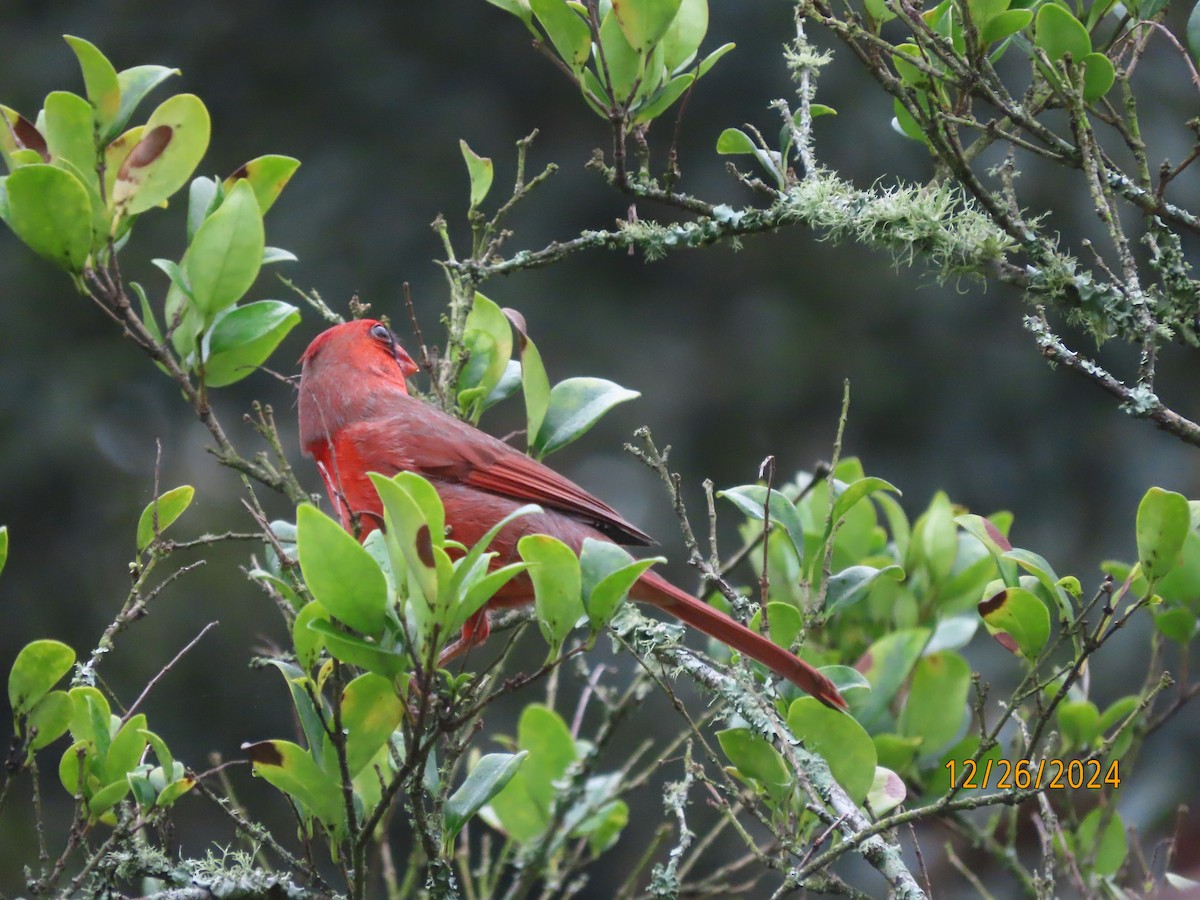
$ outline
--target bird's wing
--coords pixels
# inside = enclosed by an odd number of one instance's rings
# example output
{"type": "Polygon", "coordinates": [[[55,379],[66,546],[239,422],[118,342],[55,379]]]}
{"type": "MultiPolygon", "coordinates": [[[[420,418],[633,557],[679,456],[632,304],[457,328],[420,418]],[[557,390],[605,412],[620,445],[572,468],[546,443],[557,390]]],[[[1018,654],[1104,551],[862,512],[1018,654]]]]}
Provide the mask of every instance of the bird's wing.
{"type": "Polygon", "coordinates": [[[346,426],[339,435],[339,442],[348,441],[366,470],[388,474],[402,470],[413,471],[431,479],[452,482],[557,510],[587,522],[618,543],[648,545],[656,543],[650,536],[622,518],[615,510],[565,477],[501,441],[416,399],[405,398],[406,402],[384,416],[346,426]]]}

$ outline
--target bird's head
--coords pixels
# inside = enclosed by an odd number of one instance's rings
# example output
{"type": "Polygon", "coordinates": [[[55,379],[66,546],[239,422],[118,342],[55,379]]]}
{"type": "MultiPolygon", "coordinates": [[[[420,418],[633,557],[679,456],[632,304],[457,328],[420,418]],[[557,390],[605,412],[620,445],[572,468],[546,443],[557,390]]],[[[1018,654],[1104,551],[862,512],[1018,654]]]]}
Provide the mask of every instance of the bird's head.
{"type": "Polygon", "coordinates": [[[340,324],[326,330],[315,338],[300,358],[303,375],[308,376],[325,367],[344,369],[348,368],[359,374],[378,377],[404,385],[405,380],[420,369],[388,328],[378,320],[360,319],[340,324]]]}

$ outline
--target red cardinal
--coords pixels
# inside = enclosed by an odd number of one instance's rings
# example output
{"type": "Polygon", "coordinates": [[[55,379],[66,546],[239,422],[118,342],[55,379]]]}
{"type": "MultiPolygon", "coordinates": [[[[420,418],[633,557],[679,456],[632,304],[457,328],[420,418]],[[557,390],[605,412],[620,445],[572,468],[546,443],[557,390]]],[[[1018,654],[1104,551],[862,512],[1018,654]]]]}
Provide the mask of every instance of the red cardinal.
{"type": "MultiPolygon", "coordinates": [[[[360,540],[382,523],[382,505],[367,473],[390,476],[404,469],[430,479],[442,501],[451,538],[470,547],[496,522],[526,503],[538,503],[545,512],[520,517],[501,530],[488,549],[497,552],[493,567],[516,561],[518,539],[527,534],[549,534],[580,552],[585,537],[641,546],[654,541],[607,505],[562,476],[505,443],[408,395],[405,380],[419,369],[385,325],[366,319],[340,324],[318,335],[302,356],[299,407],[300,440],[304,452],[315,459],[334,508],[348,531],[357,521],[360,540]]],[[[632,599],[652,604],[773,670],[832,708],[848,706],[832,682],[804,661],[651,572],[645,572],[630,590],[632,599]]],[[[507,583],[487,604],[500,609],[533,601],[530,578],[521,574],[507,583]]],[[[466,625],[456,652],[482,642],[489,635],[485,610],[466,625]]]]}

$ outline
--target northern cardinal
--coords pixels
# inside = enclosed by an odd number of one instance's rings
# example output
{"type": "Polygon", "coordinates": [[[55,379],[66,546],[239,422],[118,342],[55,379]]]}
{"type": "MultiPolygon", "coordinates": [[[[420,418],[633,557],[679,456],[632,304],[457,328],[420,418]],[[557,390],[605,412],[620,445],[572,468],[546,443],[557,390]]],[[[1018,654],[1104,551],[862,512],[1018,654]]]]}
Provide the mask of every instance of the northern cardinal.
{"type": "MultiPolygon", "coordinates": [[[[527,502],[539,504],[544,512],[520,517],[502,528],[488,549],[498,553],[491,564],[495,567],[517,560],[517,541],[526,534],[551,534],[579,553],[585,538],[641,545],[654,543],[651,538],[581,487],[500,440],[407,394],[406,379],[419,369],[388,328],[378,321],[362,319],[335,326],[318,335],[303,354],[299,396],[299,424],[302,449],[316,461],[331,501],[343,525],[363,539],[382,524],[382,504],[368,476],[369,471],[391,476],[404,469],[430,479],[443,502],[450,537],[470,547],[496,522],[527,502]]],[[[630,597],[653,605],[763,664],[832,708],[846,709],[846,703],[832,682],[809,664],[648,570],[633,586],[630,597]]],[[[533,601],[532,583],[524,573],[510,580],[487,604],[494,610],[533,601]]],[[[457,652],[487,639],[486,608],[465,626],[457,652]]]]}

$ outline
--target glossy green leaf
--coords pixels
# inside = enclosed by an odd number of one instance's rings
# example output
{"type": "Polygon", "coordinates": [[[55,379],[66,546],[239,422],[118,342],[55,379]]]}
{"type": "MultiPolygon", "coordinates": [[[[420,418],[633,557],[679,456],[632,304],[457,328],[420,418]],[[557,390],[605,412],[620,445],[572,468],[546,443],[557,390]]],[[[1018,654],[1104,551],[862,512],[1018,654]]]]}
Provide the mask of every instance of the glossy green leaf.
{"type": "Polygon", "coordinates": [[[1019,548],[1015,548],[1003,554],[1005,560],[1012,560],[1036,578],[1047,594],[1058,606],[1059,619],[1069,621],[1074,614],[1071,602],[1050,563],[1037,553],[1019,548]]]}
{"type": "Polygon", "coordinates": [[[585,538],[579,560],[583,601],[591,627],[598,630],[609,622],[633,585],[644,572],[656,563],[665,563],[666,559],[662,556],[635,560],[621,547],[608,541],[585,538]]]}
{"type": "Polygon", "coordinates": [[[891,565],[881,568],[860,565],[847,568],[830,576],[827,586],[825,606],[826,614],[832,616],[840,607],[848,607],[865,598],[871,587],[879,577],[885,576],[895,581],[902,581],[905,577],[900,565],[891,565]]]}
{"type": "Polygon", "coordinates": [[[792,777],[782,756],[765,738],[747,728],[731,728],[717,732],[717,737],[723,751],[742,775],[759,783],[770,797],[777,801],[783,798],[790,792],[792,777]]]}
{"type": "Polygon", "coordinates": [[[540,430],[550,403],[551,386],[539,352],[536,346],[526,333],[523,317],[514,318],[515,311],[506,309],[505,313],[517,328],[519,336],[520,374],[526,413],[526,439],[530,445],[540,430]]]}
{"type": "Polygon", "coordinates": [[[735,49],[736,45],[731,41],[720,46],[705,57],[696,68],[696,78],[698,79],[704,76],[715,64],[720,59],[725,55],[735,49]]]}
{"type": "Polygon", "coordinates": [[[518,543],[518,550],[523,560],[530,564],[529,573],[535,592],[535,608],[540,629],[550,647],[552,656],[557,654],[564,640],[584,613],[581,597],[581,577],[579,559],[568,545],[550,536],[534,534],[522,537],[518,543]]]}
{"type": "Polygon", "coordinates": [[[377,635],[383,630],[387,597],[386,584],[382,571],[360,544],[334,520],[309,504],[302,504],[297,511],[297,540],[300,565],[306,583],[313,596],[336,618],[352,628],[371,636],[377,635]]]}
{"type": "Polygon", "coordinates": [[[0,574],[4,569],[7,560],[9,547],[9,541],[8,526],[0,526],[0,574]]]}
{"type": "Polygon", "coordinates": [[[750,137],[740,129],[734,128],[726,128],[719,135],[716,146],[717,153],[724,155],[734,155],[755,154],[758,148],[750,137]]]}
{"type": "Polygon", "coordinates": [[[386,649],[379,643],[367,640],[346,631],[329,620],[327,611],[325,615],[315,614],[308,620],[308,628],[317,634],[330,656],[344,662],[392,679],[403,675],[412,670],[412,659],[401,649],[386,649]]]}
{"type": "Polygon", "coordinates": [[[979,603],[979,611],[989,630],[1000,643],[1012,652],[1019,653],[1028,660],[1035,660],[1049,639],[1050,631],[1050,616],[1044,602],[1031,592],[1021,587],[1007,587],[979,603]]]}
{"type": "Polygon", "coordinates": [[[751,630],[768,637],[774,643],[789,650],[803,631],[803,621],[799,610],[790,603],[779,601],[770,601],[767,605],[769,635],[764,630],[762,623],[762,609],[757,610],[749,621],[748,626],[751,630]]]}
{"type": "Polygon", "coordinates": [[[460,149],[467,167],[470,183],[470,209],[475,209],[483,202],[490,190],[494,175],[494,167],[491,159],[479,156],[468,145],[465,140],[460,139],[460,149]]]}
{"type": "Polygon", "coordinates": [[[324,643],[319,633],[308,627],[309,623],[316,619],[328,620],[329,612],[317,601],[311,601],[298,611],[292,626],[293,645],[297,662],[305,672],[310,672],[319,659],[324,643]]]}
{"type": "Polygon", "coordinates": [[[352,779],[357,776],[385,744],[399,726],[405,707],[397,696],[390,680],[373,673],[367,673],[356,678],[347,685],[341,696],[341,710],[342,726],[346,735],[346,765],[352,779]]]}
{"type": "Polygon", "coordinates": [[[8,695],[11,708],[16,716],[25,715],[69,672],[75,661],[75,654],[72,648],[59,641],[43,639],[25,645],[14,660],[8,680],[8,695]]]}
{"type": "Polygon", "coordinates": [[[788,537],[796,553],[798,561],[802,564],[804,559],[804,526],[795,505],[783,494],[777,490],[771,490],[768,502],[767,489],[764,485],[743,485],[719,491],[716,496],[730,501],[749,518],[758,521],[763,521],[765,509],[771,516],[772,523],[780,527],[788,537]]]}
{"type": "Polygon", "coordinates": [[[896,771],[903,771],[908,769],[915,759],[918,751],[923,743],[923,739],[918,737],[905,737],[892,733],[873,734],[872,739],[876,747],[879,766],[896,771]]]}
{"type": "Polygon", "coordinates": [[[147,724],[145,714],[137,714],[128,720],[114,736],[105,757],[103,774],[105,784],[121,780],[138,765],[148,742],[144,734],[147,724]]]}
{"type": "Polygon", "coordinates": [[[170,98],[157,108],[146,123],[143,136],[121,165],[113,186],[112,201],[114,208],[126,214],[133,215],[161,204],[187,183],[207,149],[211,125],[207,110],[199,98],[189,93],[170,98]]]}
{"type": "Polygon", "coordinates": [[[1091,871],[1099,878],[1109,878],[1119,871],[1128,853],[1128,840],[1125,827],[1120,815],[1115,810],[1097,807],[1085,816],[1074,836],[1074,847],[1077,858],[1095,860],[1091,871]]]}
{"type": "Polygon", "coordinates": [[[210,387],[221,387],[241,380],[266,361],[294,326],[300,322],[300,311],[292,305],[281,301],[265,300],[227,309],[218,315],[204,339],[208,356],[204,366],[204,381],[210,387]]]}
{"type": "Polygon", "coordinates": [[[477,421],[483,409],[482,403],[503,377],[512,354],[512,330],[509,320],[499,306],[478,291],[474,297],[472,309],[466,320],[463,337],[463,349],[468,353],[468,359],[459,377],[457,388],[459,405],[469,416],[472,421],[477,421]]]}
{"type": "Polygon", "coordinates": [[[96,123],[102,135],[108,128],[115,120],[120,109],[121,91],[117,73],[112,64],[96,46],[81,38],[65,34],[64,38],[75,54],[83,74],[88,101],[95,110],[96,123]]]}
{"type": "Polygon", "coordinates": [[[1010,9],[991,18],[981,28],[981,39],[984,45],[988,45],[1004,39],[1027,28],[1033,18],[1033,12],[1028,9],[1010,9]]]}
{"type": "Polygon", "coordinates": [[[102,753],[106,753],[110,739],[110,732],[112,717],[109,702],[97,688],[90,686],[78,686],[70,689],[69,694],[72,699],[74,710],[70,727],[72,735],[75,739],[93,742],[102,753]]]}
{"type": "Polygon", "coordinates": [[[813,697],[802,697],[792,702],[788,710],[787,723],[793,735],[804,742],[805,746],[825,759],[834,777],[842,786],[853,802],[861,803],[874,783],[877,756],[874,744],[863,726],[849,715],[827,707],[813,697]]]}
{"type": "Polygon", "coordinates": [[[641,394],[604,379],[591,377],[575,377],[563,380],[553,387],[544,419],[533,446],[539,459],[569,444],[590,430],[601,417],[615,405],[637,398],[641,394]]]}
{"type": "Polygon", "coordinates": [[[563,0],[529,0],[529,7],[546,33],[561,59],[578,75],[589,58],[591,50],[591,34],[587,23],[563,0]]]}
{"type": "Polygon", "coordinates": [[[1077,64],[1092,51],[1091,41],[1086,28],[1075,16],[1064,7],[1053,3],[1044,3],[1038,11],[1035,26],[1034,45],[1045,51],[1050,60],[1057,61],[1069,53],[1077,64]]]}
{"type": "Polygon", "coordinates": [[[960,648],[968,644],[978,629],[980,622],[979,616],[973,611],[970,613],[960,614],[940,619],[925,651],[927,653],[933,653],[940,650],[951,650],[960,648]]]}
{"type": "Polygon", "coordinates": [[[1083,89],[1084,100],[1089,103],[1096,102],[1108,93],[1115,81],[1115,69],[1112,62],[1103,53],[1090,53],[1082,59],[1085,66],[1083,89]]]}
{"type": "Polygon", "coordinates": [[[527,26],[531,26],[532,20],[532,12],[529,4],[529,0],[486,0],[491,4],[512,14],[525,22],[527,26]]]}
{"type": "Polygon", "coordinates": [[[707,32],[709,17],[708,4],[707,0],[682,0],[674,17],[662,38],[661,42],[664,49],[664,64],[668,72],[673,73],[693,59],[707,32]]]}
{"type": "Polygon", "coordinates": [[[1176,565],[1190,527],[1190,510],[1186,498],[1175,492],[1152,486],[1139,503],[1136,519],[1136,531],[1138,552],[1143,574],[1152,583],[1166,574],[1176,565]]]}
{"type": "Polygon", "coordinates": [[[253,765],[254,774],[259,776],[297,801],[303,809],[330,828],[344,827],[344,805],[338,778],[323,771],[304,748],[290,741],[273,740],[241,745],[253,765]]]}
{"type": "Polygon", "coordinates": [[[931,631],[927,628],[911,628],[896,631],[877,640],[871,645],[856,666],[871,685],[871,691],[855,708],[855,716],[872,728],[878,719],[886,714],[892,699],[906,682],[930,637],[931,631]]]}
{"type": "Polygon", "coordinates": [[[122,131],[139,104],[156,87],[170,76],[180,74],[179,70],[156,65],[143,65],[120,71],[117,76],[120,90],[120,104],[116,117],[105,132],[101,135],[102,142],[107,141],[122,131]]]}
{"type": "Polygon", "coordinates": [[[55,91],[46,96],[44,111],[44,126],[47,148],[54,163],[70,163],[71,171],[86,185],[99,183],[96,175],[97,153],[94,137],[94,110],[86,100],[71,92],[55,91]]]}
{"type": "Polygon", "coordinates": [[[532,704],[522,712],[518,726],[517,747],[528,754],[526,761],[490,803],[492,812],[510,838],[519,843],[529,842],[541,834],[549,822],[549,816],[556,792],[554,784],[577,758],[577,750],[567,725],[557,713],[545,706],[532,704]]]}
{"type": "Polygon", "coordinates": [[[29,712],[27,732],[35,735],[30,742],[30,751],[36,751],[48,745],[66,733],[74,713],[74,705],[69,693],[61,690],[53,690],[41,697],[29,712]]]}
{"type": "Polygon", "coordinates": [[[444,544],[444,515],[437,500],[427,511],[409,489],[410,481],[401,477],[409,473],[401,473],[390,479],[376,473],[369,474],[384,506],[384,515],[389,541],[395,541],[404,559],[404,567],[416,581],[421,597],[413,598],[423,603],[425,627],[432,627],[436,619],[435,608],[439,595],[437,564],[434,550],[444,544]]]}
{"type": "Polygon", "coordinates": [[[696,77],[691,73],[684,73],[673,78],[662,87],[643,104],[638,106],[637,114],[634,119],[634,124],[641,124],[652,121],[668,109],[691,85],[696,77]]]}
{"type": "Polygon", "coordinates": [[[1196,4],[1190,13],[1186,25],[1186,37],[1188,46],[1193,58],[1200,62],[1200,4],[1196,4]]]}
{"type": "Polygon", "coordinates": [[[605,66],[598,60],[596,64],[602,83],[611,89],[611,94],[617,102],[622,103],[630,96],[636,83],[643,73],[645,60],[645,55],[637,51],[626,38],[614,13],[610,12],[601,22],[600,39],[605,66]]]}
{"type": "Polygon", "coordinates": [[[971,669],[966,660],[953,651],[940,651],[922,657],[915,666],[907,699],[898,721],[900,733],[905,736],[922,738],[921,754],[925,755],[938,752],[957,736],[968,714],[968,697],[971,680],[971,669]]]}
{"type": "Polygon", "coordinates": [[[223,190],[227,195],[239,180],[246,180],[253,190],[260,213],[264,216],[273,205],[300,165],[300,161],[291,157],[280,155],[263,155],[244,164],[228,177],[223,184],[223,190]]]}
{"type": "Polygon", "coordinates": [[[9,175],[4,184],[8,208],[7,222],[17,236],[37,254],[72,272],[80,272],[89,256],[92,240],[92,206],[87,190],[77,177],[59,167],[41,163],[22,166],[9,175]]]}
{"type": "Polygon", "coordinates": [[[444,807],[443,841],[446,846],[450,846],[462,827],[485,805],[507,786],[529,755],[528,750],[515,753],[493,753],[482,756],[457,790],[447,798],[444,807]]]}
{"type": "Polygon", "coordinates": [[[182,485],[165,492],[146,506],[139,517],[136,535],[137,550],[140,554],[187,509],[194,497],[195,489],[189,485],[182,485]]]}
{"type": "Polygon", "coordinates": [[[249,289],[260,271],[265,241],[263,222],[252,187],[244,180],[236,183],[217,210],[208,217],[199,228],[185,257],[183,266],[192,289],[192,300],[210,323],[223,310],[237,303],[249,289]]]}
{"type": "Polygon", "coordinates": [[[680,9],[681,0],[612,0],[612,11],[628,43],[639,53],[646,53],[665,36],[680,9]]]}

